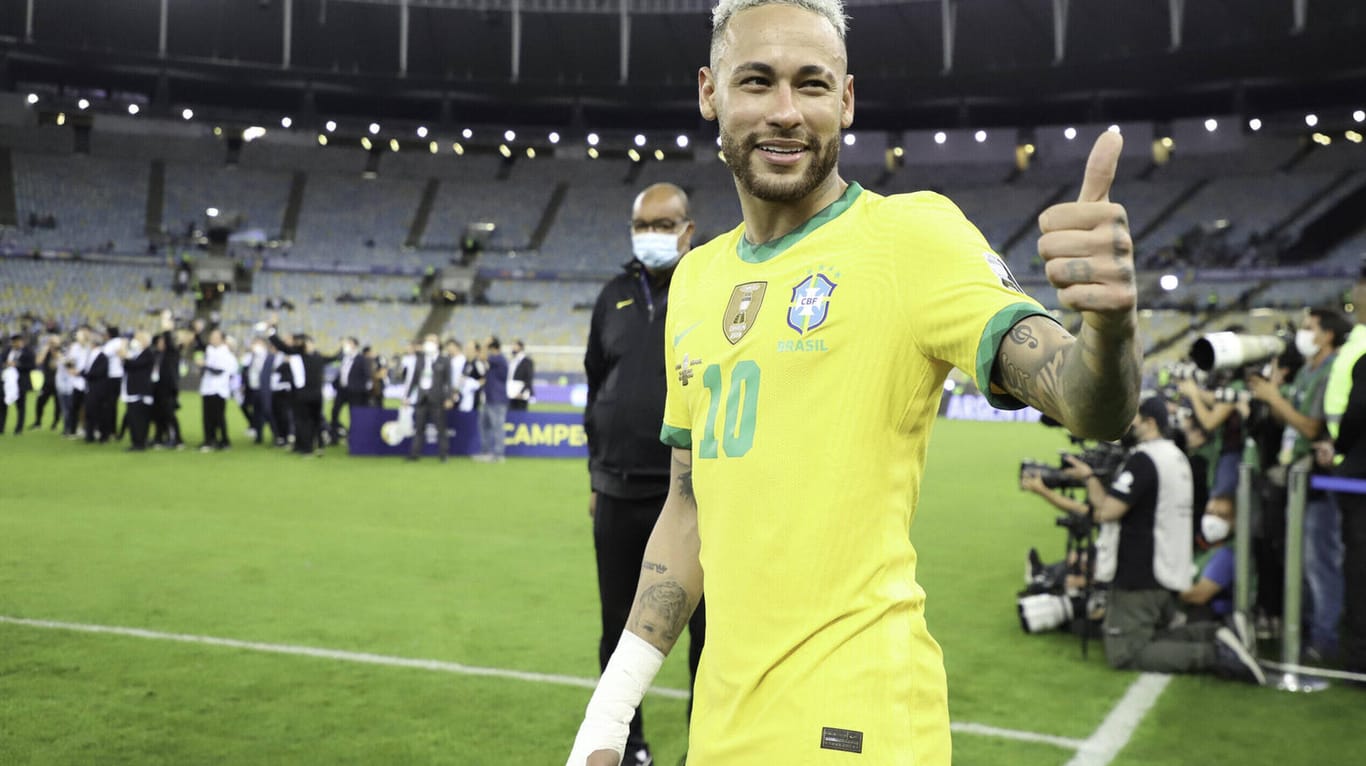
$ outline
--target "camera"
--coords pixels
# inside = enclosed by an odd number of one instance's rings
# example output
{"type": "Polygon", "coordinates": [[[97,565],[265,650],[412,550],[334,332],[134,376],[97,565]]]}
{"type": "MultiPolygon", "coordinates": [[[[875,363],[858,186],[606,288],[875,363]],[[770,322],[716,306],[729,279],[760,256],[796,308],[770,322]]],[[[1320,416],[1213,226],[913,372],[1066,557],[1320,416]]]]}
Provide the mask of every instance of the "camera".
{"type": "Polygon", "coordinates": [[[1284,352],[1287,346],[1285,339],[1276,335],[1247,335],[1227,331],[1208,334],[1198,339],[1192,344],[1188,358],[1201,370],[1208,372],[1224,370],[1233,370],[1269,361],[1284,352]]]}
{"type": "Polygon", "coordinates": [[[1069,464],[1065,457],[1070,454],[1091,468],[1101,483],[1107,482],[1121,466],[1128,451],[1119,444],[1111,442],[1096,442],[1087,447],[1086,441],[1071,436],[1074,444],[1082,445],[1083,449],[1077,453],[1064,453],[1056,466],[1032,460],[1022,460],[1019,467],[1019,478],[1023,479],[1027,474],[1039,475],[1045,486],[1052,489],[1085,488],[1085,482],[1072,479],[1064,473],[1069,464]]]}

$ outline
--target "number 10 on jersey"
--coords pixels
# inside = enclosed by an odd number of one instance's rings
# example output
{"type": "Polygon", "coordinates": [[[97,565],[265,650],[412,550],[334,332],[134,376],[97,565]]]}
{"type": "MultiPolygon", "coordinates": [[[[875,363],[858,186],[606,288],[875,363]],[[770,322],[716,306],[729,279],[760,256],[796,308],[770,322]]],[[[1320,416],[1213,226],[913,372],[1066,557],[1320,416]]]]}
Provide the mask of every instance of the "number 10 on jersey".
{"type": "Polygon", "coordinates": [[[753,446],[760,379],[760,368],[753,360],[737,361],[726,382],[719,365],[713,363],[703,371],[702,382],[709,394],[709,405],[703,438],[698,445],[698,458],[713,459],[723,455],[728,458],[742,458],[753,446]],[[718,454],[717,422],[724,391],[725,413],[720,425],[722,433],[718,454]]]}

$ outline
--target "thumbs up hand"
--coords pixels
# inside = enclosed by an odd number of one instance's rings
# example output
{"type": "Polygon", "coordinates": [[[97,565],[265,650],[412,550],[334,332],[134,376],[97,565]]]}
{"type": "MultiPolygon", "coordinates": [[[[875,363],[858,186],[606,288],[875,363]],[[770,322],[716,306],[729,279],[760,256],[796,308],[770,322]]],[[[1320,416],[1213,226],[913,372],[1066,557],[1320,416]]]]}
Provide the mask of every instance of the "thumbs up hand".
{"type": "Polygon", "coordinates": [[[1137,300],[1132,245],[1126,213],[1122,206],[1108,200],[1123,142],[1118,134],[1106,131],[1098,138],[1089,156],[1078,202],[1052,205],[1040,215],[1039,223],[1042,234],[1038,242],[1038,251],[1045,264],[1046,275],[1057,290],[1062,306],[1082,312],[1086,325],[1099,330],[1121,327],[1131,330],[1137,300]]]}

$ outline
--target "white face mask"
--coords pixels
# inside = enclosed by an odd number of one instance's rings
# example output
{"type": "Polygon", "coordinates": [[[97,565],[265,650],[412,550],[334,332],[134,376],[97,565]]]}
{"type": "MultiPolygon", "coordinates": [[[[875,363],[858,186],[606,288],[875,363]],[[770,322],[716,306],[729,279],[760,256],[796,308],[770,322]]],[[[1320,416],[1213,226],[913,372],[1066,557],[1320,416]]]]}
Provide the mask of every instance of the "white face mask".
{"type": "Polygon", "coordinates": [[[670,268],[677,263],[681,257],[678,246],[678,235],[668,233],[646,232],[632,235],[633,254],[648,269],[656,271],[670,268]]]}
{"type": "Polygon", "coordinates": [[[432,342],[428,342],[423,344],[423,351],[426,355],[433,356],[437,354],[438,350],[437,344],[432,342]]]}
{"type": "Polygon", "coordinates": [[[1316,356],[1320,349],[1314,342],[1314,331],[1307,329],[1301,329],[1297,331],[1295,338],[1295,344],[1297,349],[1304,357],[1309,358],[1316,356]]]}
{"type": "Polygon", "coordinates": [[[1226,539],[1230,532],[1230,525],[1228,521],[1212,514],[1206,513],[1201,517],[1201,529],[1204,539],[1211,544],[1217,543],[1226,539]]]}

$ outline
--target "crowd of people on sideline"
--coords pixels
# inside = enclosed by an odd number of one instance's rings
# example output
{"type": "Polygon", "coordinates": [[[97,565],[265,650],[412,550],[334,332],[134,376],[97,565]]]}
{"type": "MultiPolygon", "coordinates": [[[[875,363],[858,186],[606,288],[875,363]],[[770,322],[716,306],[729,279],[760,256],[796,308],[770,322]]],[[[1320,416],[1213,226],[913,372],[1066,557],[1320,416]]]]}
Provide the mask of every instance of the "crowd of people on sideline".
{"type": "MultiPolygon", "coordinates": [[[[10,334],[3,361],[3,395],[0,399],[0,432],[16,435],[43,427],[49,403],[53,409],[48,430],[60,430],[65,438],[95,444],[128,441],[128,452],[186,448],[179,415],[181,390],[198,391],[202,402],[202,442],[192,446],[206,453],[231,448],[228,407],[238,406],[247,424],[244,437],[259,445],[269,445],[307,456],[322,456],[325,448],[346,441],[350,407],[383,407],[387,391],[400,407],[412,406],[417,419],[437,425],[443,460],[447,446],[444,410],[479,411],[482,450],[475,459],[490,462],[504,460],[504,426],[508,409],[525,409],[534,399],[534,364],[521,340],[513,342],[511,356],[505,356],[498,337],[468,342],[430,335],[389,359],[355,337],[345,338],[335,353],[323,353],[309,334],[280,332],[276,315],[254,326],[250,337],[235,339],[210,319],[178,323],[169,311],[162,311],[154,331],[84,324],[66,333],[51,321],[29,321],[23,330],[10,334]],[[31,420],[28,405],[36,392],[31,420]]],[[[423,438],[414,436],[412,460],[420,453],[423,438]]]]}
{"type": "MultiPolygon", "coordinates": [[[[1260,683],[1267,681],[1252,655],[1257,639],[1281,639],[1284,591],[1290,472],[1298,466],[1313,475],[1364,478],[1360,428],[1366,416],[1366,391],[1357,391],[1352,381],[1366,376],[1366,327],[1362,303],[1357,303],[1357,322],[1333,308],[1307,308],[1287,349],[1265,366],[1216,372],[1201,382],[1188,372],[1158,375],[1135,420],[1127,461],[1103,482],[1094,467],[1073,456],[1062,475],[1086,488],[1081,498],[1048,486],[1039,475],[1022,474],[1021,486],[1069,514],[1088,517],[1100,526],[1093,576],[1106,592],[1103,635],[1108,660],[1114,667],[1154,672],[1211,671],[1260,683]],[[1259,509],[1250,522],[1255,588],[1250,621],[1233,610],[1235,569],[1232,545],[1240,465],[1255,465],[1253,488],[1259,509]]],[[[1309,488],[1303,517],[1302,606],[1303,663],[1366,673],[1366,545],[1361,529],[1360,495],[1309,488]]],[[[1366,300],[1366,265],[1353,297],[1366,300]]]]}

